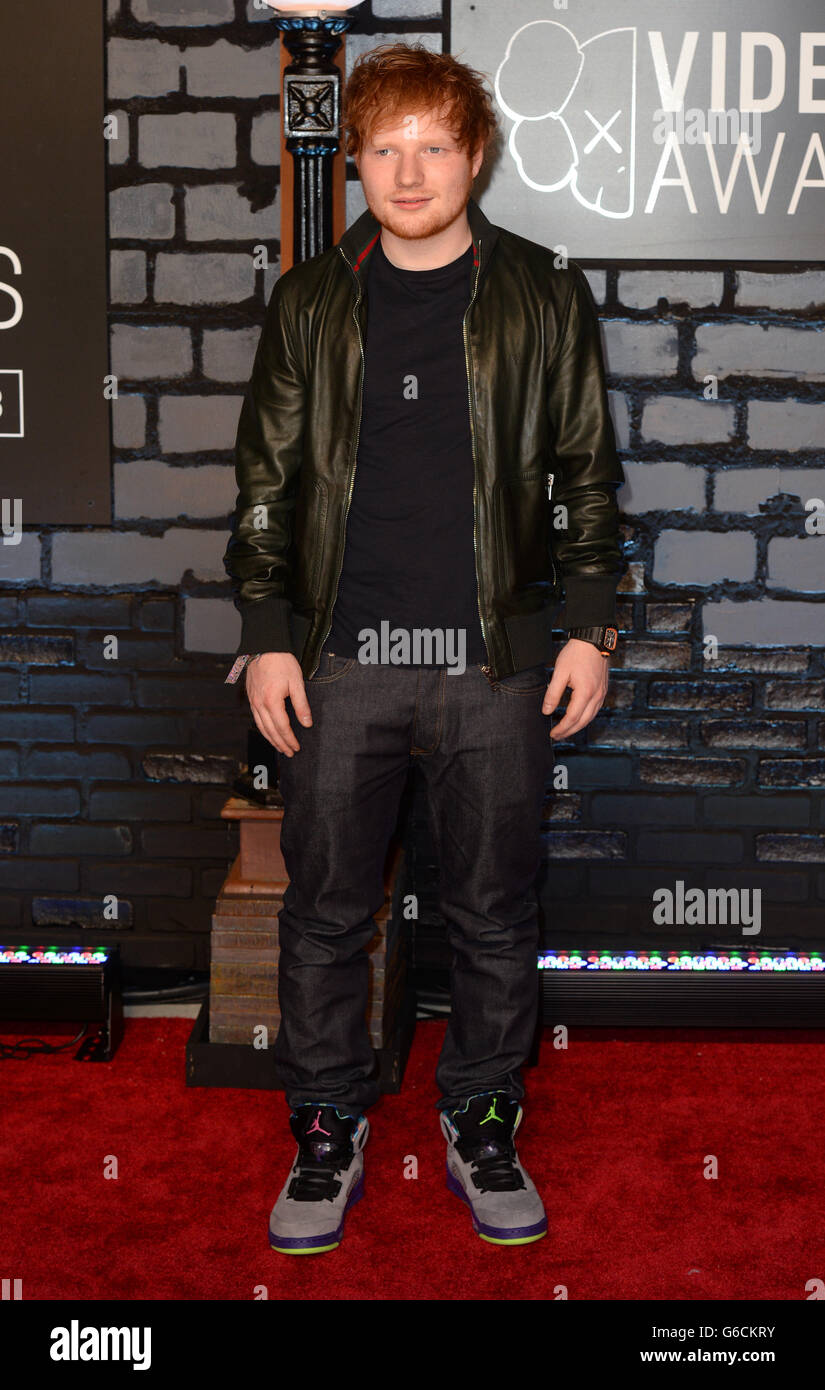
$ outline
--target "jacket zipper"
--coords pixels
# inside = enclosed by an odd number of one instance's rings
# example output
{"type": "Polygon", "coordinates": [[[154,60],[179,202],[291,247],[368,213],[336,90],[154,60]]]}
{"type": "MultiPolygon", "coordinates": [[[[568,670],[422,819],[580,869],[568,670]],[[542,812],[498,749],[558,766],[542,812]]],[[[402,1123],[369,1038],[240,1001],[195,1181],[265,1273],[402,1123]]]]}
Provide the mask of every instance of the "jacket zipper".
{"type": "Polygon", "coordinates": [[[350,507],[355,475],[357,450],[360,437],[360,431],[365,363],[362,335],[357,313],[362,297],[361,284],[343,250],[339,245],[341,254],[355,278],[358,292],[352,313],[358,333],[361,358],[361,372],[359,386],[358,420],[356,432],[355,446],[352,454],[349,483],[341,535],[341,555],[333,592],[329,623],[318,650],[318,659],[310,675],[314,675],[320,664],[320,654],[331,629],[338,585],[343,564],[347,518],[350,507]]]}
{"type": "MultiPolygon", "coordinates": [[[[474,521],[473,542],[477,584],[477,603],[481,627],[488,658],[490,650],[486,625],[481,607],[481,589],[478,562],[477,537],[477,465],[475,445],[474,410],[467,332],[467,319],[476,297],[481,268],[482,241],[480,236],[478,242],[478,264],[471,298],[463,319],[463,334],[468,391],[469,410],[474,477],[473,493],[474,521]]],[[[492,674],[490,665],[484,665],[481,669],[489,680],[492,674]]]]}

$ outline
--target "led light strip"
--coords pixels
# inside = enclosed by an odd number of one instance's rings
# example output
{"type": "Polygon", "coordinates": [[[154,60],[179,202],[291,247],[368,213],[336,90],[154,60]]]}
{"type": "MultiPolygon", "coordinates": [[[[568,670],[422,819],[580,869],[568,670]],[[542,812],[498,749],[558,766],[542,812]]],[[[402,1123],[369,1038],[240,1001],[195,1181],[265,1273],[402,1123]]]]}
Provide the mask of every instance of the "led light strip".
{"type": "Polygon", "coordinates": [[[768,952],[757,953],[753,951],[707,952],[696,955],[686,951],[662,952],[652,950],[615,954],[605,951],[578,952],[572,951],[546,952],[541,955],[538,962],[539,969],[578,971],[612,970],[618,971],[677,972],[703,972],[712,971],[753,973],[796,972],[808,973],[825,971],[825,962],[819,952],[802,953],[788,952],[775,956],[768,952]]]}
{"type": "Polygon", "coordinates": [[[31,952],[25,947],[6,949],[0,947],[0,964],[65,964],[94,965],[107,960],[110,954],[103,949],[79,951],[79,950],[70,951],[53,948],[38,948],[31,952]]]}

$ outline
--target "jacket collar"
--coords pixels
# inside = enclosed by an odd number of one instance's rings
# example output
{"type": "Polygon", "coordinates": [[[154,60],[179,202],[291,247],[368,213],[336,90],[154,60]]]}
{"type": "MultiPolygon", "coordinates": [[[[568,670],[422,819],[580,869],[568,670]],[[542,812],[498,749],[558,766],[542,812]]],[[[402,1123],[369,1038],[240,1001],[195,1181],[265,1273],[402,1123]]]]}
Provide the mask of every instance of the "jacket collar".
{"type": "MultiPolygon", "coordinates": [[[[365,270],[369,254],[376,242],[381,230],[381,225],[368,207],[343,234],[338,243],[356,274],[360,276],[360,271],[365,270]]],[[[487,218],[472,195],[467,203],[467,216],[478,261],[478,243],[481,242],[479,278],[484,276],[489,265],[492,251],[499,237],[499,228],[487,218]]]]}

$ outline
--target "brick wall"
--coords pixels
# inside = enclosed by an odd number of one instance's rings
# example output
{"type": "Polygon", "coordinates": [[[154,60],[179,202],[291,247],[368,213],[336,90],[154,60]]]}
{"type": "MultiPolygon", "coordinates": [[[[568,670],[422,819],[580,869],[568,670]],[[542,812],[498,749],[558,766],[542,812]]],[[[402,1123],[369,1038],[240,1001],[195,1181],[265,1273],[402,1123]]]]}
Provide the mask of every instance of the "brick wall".
{"type": "MultiPolygon", "coordinates": [[[[236,830],[218,819],[228,786],[244,758],[248,717],[241,692],[221,684],[239,629],[222,562],[235,495],[231,445],[266,302],[279,271],[278,38],[267,14],[244,0],[108,0],[108,111],[118,117],[109,155],[111,354],[120,394],[113,406],[112,528],[35,527],[27,531],[0,600],[0,699],[4,703],[0,764],[0,923],[8,928],[71,921],[123,935],[127,961],[204,967],[212,902],[236,848],[236,830]],[[112,895],[119,901],[117,923],[103,917],[112,895]]],[[[613,265],[587,267],[602,316],[614,418],[627,476],[621,495],[630,567],[620,605],[623,639],[606,712],[556,754],[564,790],[549,789],[542,899],[551,928],[590,924],[610,934],[649,923],[653,888],[674,884],[763,887],[764,917],[788,939],[816,932],[825,892],[825,775],[823,538],[805,534],[806,500],[825,497],[825,273],[806,267],[642,270],[613,265]],[[707,377],[717,382],[717,398],[704,399],[707,377]]],[[[442,48],[448,18],[438,0],[371,0],[347,41],[348,59],[396,35],[442,48]]],[[[433,866],[419,795],[412,836],[428,919],[433,866]]],[[[363,211],[363,197],[350,165],[346,220],[363,211]]]]}

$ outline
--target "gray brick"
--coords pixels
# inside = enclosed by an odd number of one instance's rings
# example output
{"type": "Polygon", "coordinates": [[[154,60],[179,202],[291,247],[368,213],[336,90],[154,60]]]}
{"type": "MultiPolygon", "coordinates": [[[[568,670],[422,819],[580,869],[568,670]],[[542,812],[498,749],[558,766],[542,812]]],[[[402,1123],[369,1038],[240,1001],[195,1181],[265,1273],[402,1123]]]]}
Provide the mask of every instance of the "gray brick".
{"type": "Polygon", "coordinates": [[[722,645],[738,646],[744,644],[787,647],[789,643],[822,647],[825,643],[825,604],[809,603],[802,601],[781,601],[764,598],[759,600],[737,601],[725,599],[703,605],[704,632],[715,635],[722,645]]]}
{"type": "Polygon", "coordinates": [[[49,787],[17,783],[13,786],[0,786],[0,815],[5,816],[24,812],[28,816],[47,815],[58,817],[63,816],[69,817],[77,815],[80,810],[80,798],[78,788],[63,786],[49,787]]]}
{"type": "Polygon", "coordinates": [[[146,168],[173,166],[185,168],[217,169],[234,167],[236,160],[236,118],[228,112],[204,111],[173,114],[148,114],[140,117],[138,125],[138,158],[141,165],[146,168]]]}
{"type": "Polygon", "coordinates": [[[32,741],[42,739],[51,742],[72,742],[75,734],[73,715],[62,713],[46,713],[22,707],[21,708],[5,711],[3,717],[3,736],[10,742],[32,741]]]}
{"type": "Polygon", "coordinates": [[[625,642],[619,644],[619,649],[613,661],[620,669],[643,670],[688,670],[690,663],[690,645],[688,640],[681,642],[625,642]]]}
{"type": "Polygon", "coordinates": [[[376,19],[430,20],[440,18],[442,11],[440,0],[373,0],[372,11],[376,19]]]}
{"type": "Polygon", "coordinates": [[[179,467],[156,461],[135,460],[114,466],[115,514],[118,521],[147,517],[163,519],[225,517],[233,510],[237,490],[233,468],[225,464],[179,467]]]}
{"type": "Polygon", "coordinates": [[[34,747],[24,757],[22,773],[27,779],[39,778],[53,782],[60,779],[98,777],[127,779],[131,777],[130,760],[122,753],[112,750],[95,749],[61,748],[56,749],[34,747]]]}
{"type": "Polygon", "coordinates": [[[773,789],[792,788],[809,788],[820,789],[825,787],[825,758],[788,758],[779,760],[764,759],[760,761],[758,778],[760,785],[773,789]]]}
{"type": "Polygon", "coordinates": [[[188,94],[193,97],[252,97],[268,96],[279,89],[279,37],[270,44],[252,49],[246,49],[225,40],[219,40],[207,46],[189,47],[185,54],[188,94]]]}
{"type": "Polygon", "coordinates": [[[760,507],[781,494],[799,498],[804,501],[814,497],[825,498],[825,470],[801,468],[747,468],[722,470],[714,475],[714,509],[718,511],[734,511],[752,515],[759,514],[760,507]]]}
{"type": "Polygon", "coordinates": [[[126,705],[130,704],[130,678],[128,674],[116,674],[74,673],[32,672],[30,676],[30,699],[33,704],[84,705],[126,705]]]}
{"type": "Polygon", "coordinates": [[[706,663],[706,668],[716,673],[729,671],[746,672],[757,674],[806,674],[810,667],[810,656],[804,652],[784,649],[780,650],[759,650],[730,647],[721,650],[717,660],[706,663]]]}
{"type": "Polygon", "coordinates": [[[788,749],[804,749],[807,741],[807,729],[804,721],[785,720],[762,720],[749,718],[745,721],[727,720],[702,720],[698,729],[704,746],[715,748],[788,749]]]}
{"type": "Polygon", "coordinates": [[[249,199],[233,186],[225,184],[207,184],[187,188],[185,211],[186,236],[188,241],[248,239],[253,238],[262,241],[280,241],[280,191],[276,189],[273,201],[258,211],[252,212],[249,199]]]}
{"type": "Polygon", "coordinates": [[[110,24],[119,17],[120,12],[121,0],[107,0],[107,20],[110,24]]]}
{"type": "Polygon", "coordinates": [[[172,204],[173,187],[166,183],[136,185],[113,190],[109,199],[109,232],[112,239],[124,238],[163,239],[173,236],[175,228],[175,213],[172,204]]]}
{"type": "Polygon", "coordinates": [[[160,253],[156,259],[154,294],[156,303],[197,304],[213,304],[236,303],[252,297],[255,287],[255,273],[251,255],[230,253],[168,254],[160,253]]]}
{"type": "Polygon", "coordinates": [[[110,133],[106,138],[107,159],[110,165],[115,166],[122,164],[128,161],[130,154],[130,128],[128,111],[122,110],[111,110],[106,113],[107,129],[110,133]]]}
{"type": "Polygon", "coordinates": [[[114,787],[98,787],[92,790],[89,800],[89,817],[95,820],[132,820],[191,821],[190,792],[185,787],[175,788],[160,786],[118,785],[114,787]]]}
{"type": "Polygon", "coordinates": [[[85,929],[97,929],[130,928],[133,923],[131,904],[120,897],[117,906],[117,918],[113,920],[104,916],[105,905],[103,900],[72,898],[43,898],[32,899],[32,922],[38,926],[57,926],[68,927],[77,925],[85,929]]]}
{"type": "Polygon", "coordinates": [[[729,441],[735,428],[735,407],[730,403],[680,396],[657,396],[646,402],[642,411],[641,434],[645,440],[676,445],[725,443],[729,441]]]}
{"type": "Polygon", "coordinates": [[[173,632],[175,628],[175,620],[176,606],[174,600],[158,599],[146,599],[141,602],[138,617],[138,625],[141,630],[157,632],[173,632]]]}
{"type": "Polygon", "coordinates": [[[674,748],[687,746],[688,725],[683,722],[651,720],[635,717],[630,720],[595,718],[587,728],[587,742],[594,747],[632,748],[674,748]]]}
{"type": "Polygon", "coordinates": [[[750,532],[733,532],[681,531],[666,529],[661,531],[655,543],[653,577],[656,583],[689,585],[699,587],[722,581],[745,581],[753,578],[756,570],[756,539],[750,532]]]}
{"type": "Polygon", "coordinates": [[[196,580],[213,581],[227,578],[221,560],[226,543],[226,532],[170,526],[160,538],[125,532],[56,532],[53,537],[53,578],[57,584],[142,584],[154,581],[171,586],[179,585],[185,572],[191,569],[196,580]]]}
{"type": "MultiPolygon", "coordinates": [[[[40,561],[40,538],[35,533],[23,531],[19,544],[10,544],[0,543],[0,581],[7,584],[22,583],[40,579],[41,568],[40,561]]],[[[25,496],[23,502],[23,525],[26,525],[25,496]]]]}
{"type": "Polygon", "coordinates": [[[775,862],[782,861],[808,863],[818,863],[825,862],[825,835],[792,835],[766,834],[756,836],[756,858],[760,861],[775,862]]]}
{"type": "Polygon", "coordinates": [[[139,380],[164,379],[188,375],[192,368],[192,348],[190,329],[175,326],[114,324],[111,331],[111,356],[112,368],[118,378],[139,380]]]}
{"type": "Polygon", "coordinates": [[[0,634],[0,660],[10,663],[51,665],[51,666],[72,664],[74,660],[74,642],[72,637],[67,635],[53,636],[26,632],[17,634],[0,634]]]}
{"type": "Polygon", "coordinates": [[[651,461],[639,462],[623,461],[625,483],[618,491],[618,501],[621,511],[626,514],[640,514],[657,511],[684,510],[699,512],[704,511],[706,471],[700,467],[675,461],[651,461]]]}
{"type": "Polygon", "coordinates": [[[253,117],[251,128],[251,157],[255,163],[265,166],[277,166],[280,162],[280,133],[281,127],[279,111],[266,111],[253,117]]]}
{"type": "Polygon", "coordinates": [[[545,831],[542,835],[543,857],[551,862],[560,859],[622,859],[626,856],[627,837],[624,832],[617,831],[613,832],[582,830],[545,831]]]}
{"type": "Polygon", "coordinates": [[[629,824],[692,825],[695,817],[695,799],[690,796],[668,795],[654,796],[641,793],[636,788],[626,794],[608,793],[596,793],[591,799],[591,818],[599,825],[616,821],[621,827],[629,824]]]}
{"type": "Polygon", "coordinates": [[[688,630],[692,621],[693,607],[692,602],[683,604],[661,603],[653,603],[645,604],[646,620],[646,626],[650,632],[684,632],[688,630]]]}
{"type": "Polygon", "coordinates": [[[134,748],[157,742],[184,744],[191,733],[191,711],[185,716],[181,714],[149,714],[137,712],[120,713],[98,713],[90,715],[86,724],[86,737],[88,742],[125,743],[134,748]]]}
{"type": "Polygon", "coordinates": [[[737,711],[747,711],[753,706],[753,686],[749,683],[716,680],[710,681],[651,682],[648,691],[648,704],[650,708],[697,710],[702,711],[713,709],[737,711]]]}
{"type": "Polygon", "coordinates": [[[741,862],[743,849],[742,836],[714,831],[689,833],[684,830],[675,832],[641,829],[637,842],[637,854],[641,861],[663,862],[669,865],[722,863],[727,864],[741,862]]]}
{"type": "Polygon", "coordinates": [[[825,380],[825,334],[814,328],[735,323],[699,325],[696,331],[697,351],[692,364],[694,376],[701,381],[708,372],[722,379],[732,376],[796,377],[806,380],[825,380]]]}
{"type": "Polygon", "coordinates": [[[746,772],[746,763],[740,759],[716,759],[693,756],[687,757],[662,757],[655,755],[644,755],[640,760],[640,781],[644,784],[674,784],[699,787],[703,786],[738,785],[742,783],[746,772]]]}
{"type": "Polygon", "coordinates": [[[22,858],[16,863],[4,863],[3,868],[3,886],[6,891],[16,888],[31,891],[33,877],[39,889],[51,889],[69,892],[76,890],[79,885],[79,865],[74,861],[50,862],[47,858],[34,861],[22,858]]]}
{"type": "Polygon", "coordinates": [[[178,91],[180,86],[180,66],[183,60],[183,51],[176,46],[153,39],[136,40],[111,37],[107,46],[108,94],[110,99],[161,96],[178,91]]]}
{"type": "Polygon", "coordinates": [[[87,869],[88,889],[93,892],[98,891],[102,894],[114,893],[119,896],[128,894],[137,899],[144,898],[158,899],[162,897],[189,898],[192,893],[192,878],[190,869],[174,865],[151,864],[137,858],[127,862],[123,861],[89,865],[87,869]]]}
{"type": "Polygon", "coordinates": [[[819,711],[825,703],[825,681],[769,681],[765,688],[764,700],[766,708],[819,711]]]}
{"type": "Polygon", "coordinates": [[[146,254],[138,250],[115,250],[110,253],[110,292],[111,302],[117,304],[126,304],[143,302],[146,297],[147,288],[146,281],[146,254]]]}
{"type": "Polygon", "coordinates": [[[227,655],[237,651],[241,626],[239,613],[231,599],[196,598],[186,597],[184,601],[184,646],[187,651],[206,652],[227,655]]]}
{"type": "Polygon", "coordinates": [[[184,752],[151,752],[142,759],[142,770],[145,776],[156,781],[165,781],[226,786],[237,773],[239,765],[236,760],[225,757],[184,752]]]}
{"type": "Polygon", "coordinates": [[[250,377],[255,353],[261,334],[259,327],[237,330],[205,330],[203,334],[202,356],[204,373],[209,379],[233,383],[247,383],[250,377]]]}
{"type": "Polygon", "coordinates": [[[806,826],[809,822],[809,800],[803,797],[785,796],[780,797],[767,795],[748,797],[740,795],[714,796],[703,797],[703,809],[707,822],[713,824],[730,824],[738,826],[806,826]]]}
{"type": "Polygon", "coordinates": [[[32,826],[30,833],[30,850],[32,854],[41,854],[55,857],[81,855],[128,855],[132,849],[132,834],[128,826],[95,826],[87,824],[66,825],[39,824],[32,826]]]}
{"type": "Polygon", "coordinates": [[[58,627],[103,628],[107,633],[130,627],[130,597],[126,595],[117,596],[91,595],[31,594],[27,602],[27,627],[58,627]]]}
{"type": "Polygon", "coordinates": [[[201,26],[216,25],[231,22],[234,17],[234,0],[131,0],[131,10],[136,21],[163,26],[201,26]]]}
{"type": "Polygon", "coordinates": [[[159,434],[162,451],[166,454],[233,449],[243,397],[234,395],[190,396],[176,396],[166,395],[161,398],[159,412],[159,434]]]}
{"type": "Polygon", "coordinates": [[[738,270],[736,274],[737,283],[736,298],[737,305],[741,307],[763,307],[783,311],[797,309],[806,310],[825,306],[825,274],[822,270],[794,273],[767,273],[738,270]]]}
{"type": "Polygon", "coordinates": [[[143,397],[135,394],[118,395],[112,403],[113,425],[113,440],[115,448],[131,449],[142,448],[145,442],[146,422],[146,405],[143,397]]]}
{"type": "Polygon", "coordinates": [[[724,279],[721,272],[696,271],[628,271],[622,270],[618,279],[618,297],[621,304],[629,308],[640,309],[656,309],[658,299],[664,297],[670,305],[681,303],[701,307],[719,304],[723,293],[724,279]]]}
{"type": "Polygon", "coordinates": [[[825,438],[825,403],[800,402],[792,397],[781,401],[750,401],[748,409],[747,439],[750,447],[756,449],[770,449],[788,452],[809,449],[821,449],[825,438]]]}
{"type": "Polygon", "coordinates": [[[766,584],[799,592],[821,593],[825,585],[825,545],[823,536],[805,536],[801,538],[785,537],[776,537],[768,543],[768,567],[766,584]]]}
{"type": "Polygon", "coordinates": [[[678,340],[676,326],[665,323],[652,323],[630,322],[623,320],[604,320],[602,323],[606,364],[610,373],[620,376],[661,376],[675,372],[678,364],[678,340]]]}

